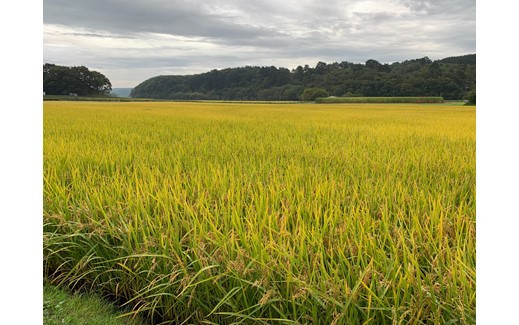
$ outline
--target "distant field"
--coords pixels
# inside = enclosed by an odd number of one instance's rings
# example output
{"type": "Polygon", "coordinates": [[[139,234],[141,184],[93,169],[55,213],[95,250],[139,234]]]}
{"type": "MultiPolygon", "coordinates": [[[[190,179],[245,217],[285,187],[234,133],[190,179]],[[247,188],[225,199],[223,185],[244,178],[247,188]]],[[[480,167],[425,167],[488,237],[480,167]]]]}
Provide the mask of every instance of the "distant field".
{"type": "Polygon", "coordinates": [[[152,99],[138,99],[126,97],[107,97],[109,96],[104,97],[100,96],[101,97],[90,97],[78,96],[56,95],[46,95],[42,97],[44,101],[98,101],[107,102],[105,101],[112,102],[123,102],[144,101],[142,102],[156,101],[152,99]]]}
{"type": "Polygon", "coordinates": [[[316,98],[315,102],[318,103],[443,103],[445,100],[441,97],[326,97],[324,98],[316,98]]]}
{"type": "Polygon", "coordinates": [[[44,275],[63,286],[81,287],[98,291],[154,322],[230,324],[234,322],[298,324],[470,324],[475,323],[476,284],[475,213],[475,107],[441,105],[351,104],[347,105],[141,102],[116,103],[48,101],[44,103],[44,275]]]}
{"type": "Polygon", "coordinates": [[[274,103],[281,104],[290,104],[299,103],[301,102],[289,101],[240,101],[218,100],[183,100],[161,99],[142,98],[120,97],[92,97],[78,96],[56,95],[47,95],[42,97],[44,101],[77,101],[82,102],[86,101],[113,102],[188,102],[211,103],[239,103],[270,104],[274,103]]]}

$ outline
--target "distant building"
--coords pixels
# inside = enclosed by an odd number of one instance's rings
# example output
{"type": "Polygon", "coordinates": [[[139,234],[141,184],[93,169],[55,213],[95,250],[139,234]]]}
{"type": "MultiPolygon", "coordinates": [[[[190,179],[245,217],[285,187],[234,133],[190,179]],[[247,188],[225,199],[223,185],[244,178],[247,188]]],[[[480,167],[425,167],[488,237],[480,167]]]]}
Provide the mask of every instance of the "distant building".
{"type": "Polygon", "coordinates": [[[77,97],[78,96],[77,93],[69,93],[69,96],[72,96],[77,97]]]}

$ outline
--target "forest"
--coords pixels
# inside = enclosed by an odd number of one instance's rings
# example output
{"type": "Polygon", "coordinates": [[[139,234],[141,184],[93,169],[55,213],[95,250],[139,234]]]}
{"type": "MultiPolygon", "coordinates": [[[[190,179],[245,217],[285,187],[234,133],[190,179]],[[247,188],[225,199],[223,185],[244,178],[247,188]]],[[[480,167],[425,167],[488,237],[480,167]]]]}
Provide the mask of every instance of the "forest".
{"type": "Polygon", "coordinates": [[[310,88],[320,88],[324,90],[323,95],[347,97],[368,96],[382,96],[386,97],[403,96],[440,96],[448,100],[466,99],[468,94],[476,90],[476,53],[462,56],[450,57],[433,61],[427,57],[388,64],[371,59],[363,63],[354,63],[346,61],[329,63],[319,62],[313,67],[306,65],[290,70],[286,68],[250,66],[209,71],[205,73],[190,75],[174,75],[153,77],[141,83],[132,90],[131,97],[142,98],[193,100],[301,100],[304,90],[310,88]]]}

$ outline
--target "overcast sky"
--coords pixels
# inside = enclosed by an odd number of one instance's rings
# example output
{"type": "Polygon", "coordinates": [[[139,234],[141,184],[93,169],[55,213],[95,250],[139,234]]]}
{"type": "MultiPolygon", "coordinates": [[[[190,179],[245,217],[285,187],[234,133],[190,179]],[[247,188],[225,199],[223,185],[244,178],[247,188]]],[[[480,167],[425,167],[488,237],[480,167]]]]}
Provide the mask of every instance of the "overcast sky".
{"type": "Polygon", "coordinates": [[[193,74],[221,68],[254,65],[292,68],[306,64],[313,66],[319,61],[331,62],[338,61],[363,62],[372,58],[385,63],[428,56],[433,59],[476,52],[476,0],[337,0],[317,1],[295,0],[189,0],[44,0],[43,52],[44,62],[66,65],[83,65],[103,73],[111,80],[113,87],[133,87],[152,76],[168,74],[193,74]]]}

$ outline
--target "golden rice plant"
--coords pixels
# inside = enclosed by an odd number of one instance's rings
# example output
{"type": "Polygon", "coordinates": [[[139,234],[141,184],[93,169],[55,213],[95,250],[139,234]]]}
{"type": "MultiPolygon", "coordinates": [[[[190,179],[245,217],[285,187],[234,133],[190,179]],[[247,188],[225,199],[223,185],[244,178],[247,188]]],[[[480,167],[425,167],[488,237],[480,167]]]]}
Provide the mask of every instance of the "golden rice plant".
{"type": "Polygon", "coordinates": [[[475,322],[475,108],[462,106],[398,104],[352,104],[344,105],[147,102],[133,103],[71,102],[44,102],[44,275],[58,285],[99,292],[154,323],[247,324],[466,324],[475,322]]]}

